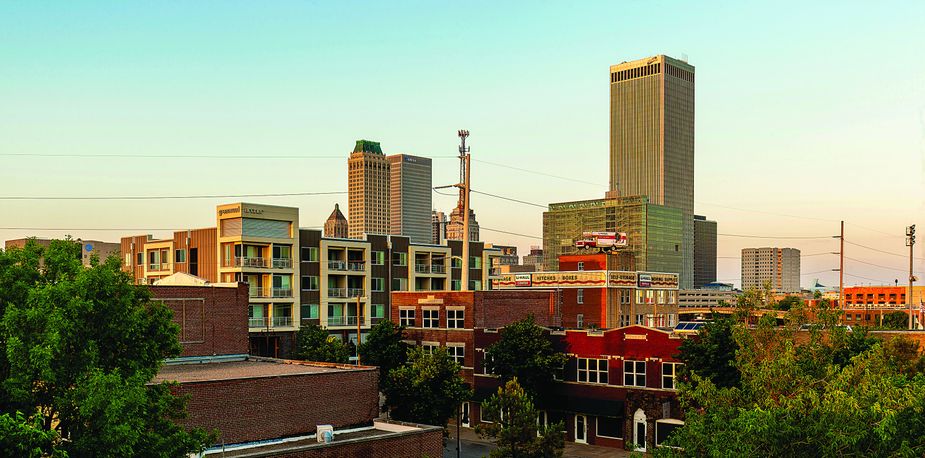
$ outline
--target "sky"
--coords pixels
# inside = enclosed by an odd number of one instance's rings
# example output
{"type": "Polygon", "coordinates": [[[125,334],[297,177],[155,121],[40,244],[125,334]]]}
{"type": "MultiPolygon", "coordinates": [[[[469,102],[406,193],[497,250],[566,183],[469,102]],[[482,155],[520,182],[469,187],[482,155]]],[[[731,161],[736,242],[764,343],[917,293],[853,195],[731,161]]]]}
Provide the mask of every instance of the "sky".
{"type": "MultiPolygon", "coordinates": [[[[136,2],[0,2],[0,240],[31,236],[113,240],[128,234],[168,235],[169,229],[215,226],[214,205],[241,200],[300,207],[302,226],[320,226],[336,202],[346,207],[346,159],[357,139],[380,141],[385,154],[404,153],[434,157],[434,186],[457,182],[457,129],[470,130],[473,189],[540,204],[602,197],[608,186],[609,65],[657,54],[686,58],[696,68],[695,211],[719,222],[718,280],[739,283],[739,250],[752,246],[794,247],[803,250],[803,284],[837,285],[838,221],[846,220],[845,285],[905,282],[908,259],[903,234],[906,225],[920,223],[920,241],[925,242],[925,61],[925,2],[490,2],[222,1],[136,2]],[[24,196],[188,196],[342,191],[339,195],[249,198],[126,200],[16,200],[24,196]]],[[[517,236],[483,230],[481,239],[526,250],[542,240],[542,208],[473,194],[472,206],[482,227],[522,234],[517,236]]],[[[447,212],[456,204],[452,190],[449,196],[434,195],[434,207],[447,212]]],[[[925,243],[918,243],[916,272],[925,280],[925,243]]]]}

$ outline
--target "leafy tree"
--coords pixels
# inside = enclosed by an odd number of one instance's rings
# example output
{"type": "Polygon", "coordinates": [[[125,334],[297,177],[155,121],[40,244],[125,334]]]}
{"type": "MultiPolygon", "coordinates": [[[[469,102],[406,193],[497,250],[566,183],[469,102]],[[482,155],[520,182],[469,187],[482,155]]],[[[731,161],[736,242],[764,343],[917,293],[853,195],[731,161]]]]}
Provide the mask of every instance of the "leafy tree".
{"type": "Polygon", "coordinates": [[[564,424],[561,422],[538,429],[537,420],[538,413],[530,397],[519,384],[516,377],[509,381],[481,405],[483,416],[495,419],[493,423],[482,423],[475,428],[481,437],[496,439],[497,448],[491,451],[490,456],[494,458],[506,458],[511,457],[534,458],[561,457],[564,449],[564,424]]]}
{"type": "Polygon", "coordinates": [[[349,346],[336,337],[330,334],[319,326],[314,324],[310,324],[302,326],[297,335],[297,347],[294,355],[295,359],[323,362],[340,363],[347,363],[352,353],[351,346],[349,346]]]}
{"type": "Polygon", "coordinates": [[[882,320],[881,327],[887,329],[903,330],[908,328],[908,314],[905,312],[899,311],[895,311],[888,314],[883,315],[882,320]]]}
{"type": "Polygon", "coordinates": [[[735,364],[736,351],[739,347],[733,336],[735,321],[731,318],[714,314],[713,321],[706,323],[700,330],[696,338],[687,339],[683,341],[679,348],[680,352],[678,357],[685,365],[685,371],[709,380],[718,387],[731,387],[739,385],[740,373],[735,364]]]}
{"type": "Polygon", "coordinates": [[[776,309],[784,311],[788,311],[792,309],[801,305],[803,301],[800,297],[788,295],[782,299],[776,304],[776,309]]]}
{"type": "Polygon", "coordinates": [[[200,451],[213,440],[202,430],[187,431],[174,421],[184,417],[184,401],[171,393],[169,384],[149,384],[159,370],[163,359],[179,355],[178,327],[172,322],[170,310],[162,304],[151,301],[147,288],[134,285],[132,279],[121,271],[121,262],[116,256],[102,262],[95,258],[88,269],[80,263],[80,245],[69,240],[52,242],[46,251],[31,242],[24,248],[0,252],[0,307],[3,313],[0,329],[1,354],[11,356],[0,361],[0,414],[14,415],[22,411],[26,427],[39,428],[50,437],[61,437],[49,453],[65,452],[72,457],[98,457],[123,456],[156,457],[182,456],[200,451]]]}
{"type": "Polygon", "coordinates": [[[549,340],[544,334],[544,330],[535,324],[534,317],[531,315],[526,318],[508,325],[501,330],[499,341],[489,347],[486,351],[487,355],[486,366],[490,372],[499,376],[503,384],[515,378],[527,393],[534,397],[543,394],[552,382],[554,374],[562,368],[567,360],[566,355],[555,350],[549,340]]]}
{"type": "Polygon", "coordinates": [[[18,411],[11,415],[7,413],[0,415],[0,455],[10,457],[37,458],[53,457],[62,458],[67,456],[65,452],[57,447],[60,439],[55,431],[44,429],[40,415],[33,415],[30,421],[23,413],[18,411]]]}
{"type": "Polygon", "coordinates": [[[407,359],[408,345],[402,341],[404,328],[388,320],[384,320],[372,327],[365,341],[360,344],[359,351],[362,363],[379,367],[379,385],[381,391],[388,379],[388,375],[391,370],[404,364],[407,359]]]}
{"type": "Polygon", "coordinates": [[[408,359],[405,364],[390,371],[384,391],[391,418],[398,420],[440,426],[446,428],[449,418],[455,416],[459,405],[470,397],[471,392],[459,373],[460,367],[448,354],[444,348],[439,348],[430,353],[426,352],[420,347],[413,347],[408,353],[408,359]]]}

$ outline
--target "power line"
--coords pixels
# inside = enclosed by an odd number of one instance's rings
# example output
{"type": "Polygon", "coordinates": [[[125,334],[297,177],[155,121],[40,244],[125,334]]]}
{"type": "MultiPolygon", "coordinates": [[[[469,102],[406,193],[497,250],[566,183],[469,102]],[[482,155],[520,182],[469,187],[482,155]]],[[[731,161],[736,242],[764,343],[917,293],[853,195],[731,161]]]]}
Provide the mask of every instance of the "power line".
{"type": "Polygon", "coordinates": [[[541,240],[543,239],[542,237],[531,235],[513,232],[495,229],[488,228],[480,225],[480,230],[485,230],[490,232],[494,232],[512,235],[541,240]]]}
{"type": "Polygon", "coordinates": [[[488,196],[504,200],[531,206],[539,207],[540,208],[546,209],[549,207],[546,205],[538,204],[517,199],[502,196],[485,192],[478,191],[473,189],[471,192],[474,193],[488,196]]]}
{"type": "Polygon", "coordinates": [[[848,276],[862,279],[881,283],[886,284],[890,283],[890,281],[885,281],[882,279],[876,279],[857,275],[848,273],[849,272],[845,272],[844,275],[848,276]]]}
{"type": "Polygon", "coordinates": [[[900,257],[904,258],[908,258],[908,256],[904,254],[900,254],[886,251],[874,248],[845,240],[845,243],[849,244],[870,250],[882,253],[900,257]]]}
{"type": "Polygon", "coordinates": [[[166,200],[189,199],[230,198],[272,197],[307,196],[330,195],[342,195],[348,193],[345,191],[330,191],[328,192],[306,192],[284,193],[235,194],[223,195],[203,195],[159,196],[0,196],[0,200],[18,200],[22,201],[29,200],[166,200]]]}
{"type": "MultiPolygon", "coordinates": [[[[46,153],[0,153],[0,157],[30,157],[53,158],[102,158],[125,159],[139,158],[150,159],[292,159],[299,160],[322,159],[347,159],[349,155],[237,155],[207,155],[185,154],[110,154],[56,153],[44,154],[46,153]]],[[[457,158],[457,156],[418,156],[434,159],[457,158]]]]}
{"type": "Polygon", "coordinates": [[[831,239],[832,236],[767,236],[754,235],[722,233],[717,233],[718,236],[734,237],[745,238],[768,239],[831,239]]]}
{"type": "Polygon", "coordinates": [[[604,187],[608,187],[608,186],[598,183],[572,178],[528,169],[524,168],[477,159],[473,159],[473,161],[490,165],[503,168],[520,171],[537,175],[549,177],[579,183],[604,187]]]}
{"type": "Polygon", "coordinates": [[[845,259],[851,260],[857,262],[873,266],[885,269],[903,272],[908,272],[908,270],[906,269],[899,269],[892,267],[885,266],[857,259],[845,256],[845,259]]]}
{"type": "MultiPolygon", "coordinates": [[[[17,230],[40,231],[126,231],[124,232],[133,231],[179,231],[203,229],[207,229],[212,227],[193,228],[187,227],[159,228],[105,228],[101,227],[89,228],[72,227],[66,228],[40,227],[0,227],[0,230],[17,230]]],[[[298,229],[318,229],[323,228],[323,226],[302,226],[298,229]]]]}

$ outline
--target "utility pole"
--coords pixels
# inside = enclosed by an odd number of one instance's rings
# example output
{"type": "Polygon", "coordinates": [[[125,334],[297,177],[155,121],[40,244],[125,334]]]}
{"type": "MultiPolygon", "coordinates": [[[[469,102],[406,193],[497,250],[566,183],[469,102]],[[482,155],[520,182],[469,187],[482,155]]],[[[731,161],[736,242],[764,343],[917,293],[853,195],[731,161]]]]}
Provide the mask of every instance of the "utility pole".
{"type": "Polygon", "coordinates": [[[915,231],[915,226],[914,224],[906,228],[906,244],[909,248],[909,280],[907,297],[908,311],[908,327],[910,331],[914,328],[913,311],[913,284],[916,279],[913,273],[914,263],[913,265],[914,257],[915,231]]]}
{"type": "Polygon", "coordinates": [[[840,240],[839,256],[840,265],[838,269],[831,269],[839,271],[839,294],[838,305],[841,310],[844,310],[845,306],[843,289],[845,288],[843,283],[844,277],[844,222],[843,219],[840,224],[840,235],[832,237],[840,240]]]}
{"type": "Polygon", "coordinates": [[[469,271],[470,219],[469,215],[470,177],[470,158],[469,149],[466,145],[466,140],[469,135],[469,130],[458,130],[458,136],[460,139],[459,156],[460,162],[460,182],[458,186],[460,191],[460,196],[463,203],[462,265],[461,280],[460,291],[468,291],[469,271]]]}

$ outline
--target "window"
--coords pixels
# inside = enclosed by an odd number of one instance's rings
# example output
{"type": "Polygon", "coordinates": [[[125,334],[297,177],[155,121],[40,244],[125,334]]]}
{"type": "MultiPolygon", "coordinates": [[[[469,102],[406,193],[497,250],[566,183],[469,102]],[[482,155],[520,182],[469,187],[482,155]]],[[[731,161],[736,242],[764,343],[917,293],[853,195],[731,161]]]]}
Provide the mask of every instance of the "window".
{"type": "Polygon", "coordinates": [[[178,263],[185,263],[186,261],[186,250],[184,249],[178,249],[180,250],[175,250],[175,262],[178,263]]]}
{"type": "Polygon", "coordinates": [[[412,308],[410,309],[400,308],[399,313],[400,326],[409,327],[414,327],[416,324],[416,310],[412,308]]]}
{"type": "Polygon", "coordinates": [[[479,291],[483,288],[481,288],[482,282],[479,280],[470,280],[469,283],[469,290],[472,291],[479,291]]]}
{"type": "Polygon", "coordinates": [[[439,310],[435,309],[423,309],[423,328],[439,328],[439,310]]]}
{"type": "Polygon", "coordinates": [[[319,289],[319,276],[301,276],[301,289],[304,291],[315,291],[319,289]]]}
{"type": "Polygon", "coordinates": [[[583,304],[584,302],[584,289],[580,288],[578,289],[577,290],[577,304],[583,304]]]}
{"type": "Polygon", "coordinates": [[[439,346],[437,343],[433,342],[422,342],[422,347],[425,353],[432,354],[434,353],[439,346]]]}
{"type": "Polygon", "coordinates": [[[124,264],[126,267],[130,267],[131,265],[131,254],[126,252],[124,260],[124,264]]]}
{"type": "Polygon", "coordinates": [[[484,354],[482,365],[484,375],[492,375],[492,373],[489,369],[489,366],[493,360],[493,358],[491,354],[487,351],[486,351],[482,354],[484,354]]]}
{"type": "Polygon", "coordinates": [[[451,267],[454,268],[461,268],[462,266],[462,262],[461,258],[455,257],[453,257],[451,263],[451,267]]]}
{"type": "Polygon", "coordinates": [[[680,368],[681,364],[677,363],[662,363],[662,388],[667,389],[677,389],[676,382],[677,375],[680,368]]]}
{"type": "Polygon", "coordinates": [[[624,385],[629,386],[646,387],[646,363],[643,361],[624,361],[624,385]]]}
{"type": "Polygon", "coordinates": [[[374,318],[383,318],[384,316],[384,305],[382,304],[372,304],[371,307],[371,317],[374,318]]]}
{"type": "Polygon", "coordinates": [[[380,292],[384,291],[384,279],[380,277],[373,277],[371,280],[372,291],[375,292],[380,292]]]}
{"type": "Polygon", "coordinates": [[[603,417],[596,417],[596,435],[599,437],[606,437],[619,439],[623,437],[623,418],[603,417]]]}
{"type": "Polygon", "coordinates": [[[583,261],[579,261],[577,264],[577,270],[580,271],[584,271],[584,263],[583,261]]]}
{"type": "Polygon", "coordinates": [[[464,329],[464,310],[447,310],[447,328],[454,329],[464,329]]]}
{"type": "Polygon", "coordinates": [[[138,265],[140,266],[144,264],[144,253],[137,253],[136,260],[136,265],[138,265]]]}
{"type": "Polygon", "coordinates": [[[577,314],[576,317],[576,327],[581,328],[583,328],[584,325],[583,320],[583,314],[577,314]]]}
{"type": "Polygon", "coordinates": [[[452,280],[451,283],[451,290],[456,291],[460,291],[461,289],[461,280],[452,280]]]}
{"type": "Polygon", "coordinates": [[[407,291],[408,289],[407,282],[409,281],[405,278],[392,278],[392,291],[407,291]]]}
{"type": "Polygon", "coordinates": [[[407,253],[397,252],[392,254],[392,261],[393,265],[398,266],[407,266],[407,253]]]}
{"type": "Polygon", "coordinates": [[[300,308],[300,315],[302,320],[311,319],[319,319],[318,313],[319,309],[319,304],[302,304],[300,308]]]}
{"type": "Polygon", "coordinates": [[[372,251],[371,256],[373,266],[374,265],[384,265],[385,263],[385,252],[381,251],[372,251]]]}
{"type": "Polygon", "coordinates": [[[302,257],[301,261],[306,262],[318,262],[318,247],[303,247],[301,250],[301,257],[302,257]]]}
{"type": "Polygon", "coordinates": [[[608,360],[602,359],[579,358],[577,366],[577,382],[608,384],[608,360]]]}
{"type": "Polygon", "coordinates": [[[448,343],[446,349],[449,356],[453,358],[455,362],[462,366],[464,365],[465,349],[464,344],[456,344],[448,343]]]}
{"type": "Polygon", "coordinates": [[[482,259],[479,257],[474,256],[470,256],[469,267],[471,269],[480,269],[481,267],[481,263],[482,259]]]}

